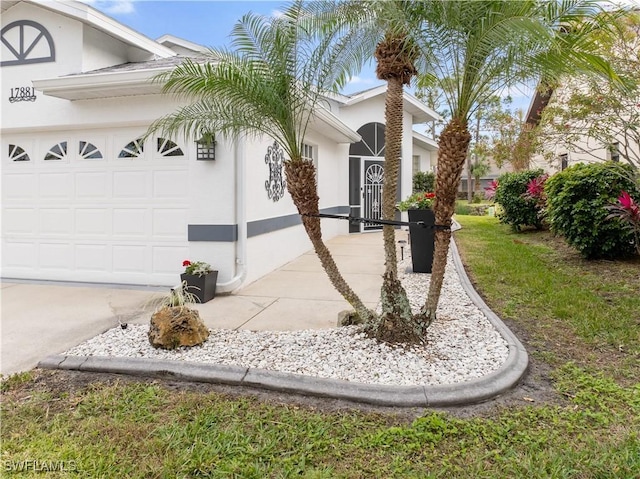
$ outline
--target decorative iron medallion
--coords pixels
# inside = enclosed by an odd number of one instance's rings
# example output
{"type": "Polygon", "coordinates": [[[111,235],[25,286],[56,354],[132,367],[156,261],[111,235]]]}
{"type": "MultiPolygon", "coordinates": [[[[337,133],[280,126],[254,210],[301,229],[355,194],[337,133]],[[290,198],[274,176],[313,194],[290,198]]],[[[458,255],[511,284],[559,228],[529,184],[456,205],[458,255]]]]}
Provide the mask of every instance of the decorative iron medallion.
{"type": "Polygon", "coordinates": [[[265,187],[269,199],[271,199],[275,202],[279,201],[284,195],[286,188],[286,180],[283,173],[284,159],[284,155],[283,151],[278,143],[275,141],[273,145],[268,147],[267,153],[265,156],[265,162],[269,167],[269,180],[265,181],[265,187]]]}

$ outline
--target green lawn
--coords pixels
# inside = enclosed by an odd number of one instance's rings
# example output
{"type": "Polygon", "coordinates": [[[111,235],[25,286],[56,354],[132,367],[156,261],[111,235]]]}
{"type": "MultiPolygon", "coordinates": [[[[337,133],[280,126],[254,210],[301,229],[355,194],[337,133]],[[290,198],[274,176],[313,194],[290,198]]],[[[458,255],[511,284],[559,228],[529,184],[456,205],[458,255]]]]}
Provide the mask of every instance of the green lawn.
{"type": "Polygon", "coordinates": [[[640,478],[640,414],[639,317],[640,261],[586,263],[547,233],[514,234],[491,218],[459,216],[464,229],[456,234],[463,257],[478,288],[489,304],[517,330],[535,362],[550,364],[555,397],[547,403],[513,400],[474,417],[466,410],[450,413],[425,411],[417,420],[407,420],[408,414],[368,413],[350,409],[289,404],[247,396],[239,398],[163,382],[95,379],[88,384],[64,372],[34,372],[9,378],[2,387],[2,477],[50,477],[38,471],[12,473],[20,467],[46,466],[45,460],[77,470],[51,473],[51,477],[123,478],[234,477],[242,478],[287,477],[324,478],[640,478]]]}

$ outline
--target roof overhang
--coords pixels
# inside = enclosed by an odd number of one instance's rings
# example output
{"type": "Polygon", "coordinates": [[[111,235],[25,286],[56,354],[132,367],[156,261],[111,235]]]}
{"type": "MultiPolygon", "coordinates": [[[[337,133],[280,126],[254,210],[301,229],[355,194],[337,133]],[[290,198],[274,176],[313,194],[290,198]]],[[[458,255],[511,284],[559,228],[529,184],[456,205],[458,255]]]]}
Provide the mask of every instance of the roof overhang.
{"type": "Polygon", "coordinates": [[[162,84],[152,81],[153,77],[162,72],[171,70],[172,67],[130,71],[74,75],[49,79],[33,80],[34,87],[45,95],[68,100],[81,100],[152,94],[161,93],[162,84]]]}
{"type": "Polygon", "coordinates": [[[362,140],[361,136],[324,107],[317,105],[311,118],[310,127],[314,130],[339,143],[354,143],[362,140]]]}
{"type": "Polygon", "coordinates": [[[412,136],[414,144],[429,151],[438,151],[438,145],[436,141],[416,131],[412,131],[412,136]]]}
{"type": "MultiPolygon", "coordinates": [[[[441,116],[410,93],[403,91],[403,104],[404,110],[411,114],[413,118],[413,124],[418,124],[442,120],[441,116]]],[[[359,103],[381,95],[386,95],[387,89],[387,85],[382,85],[350,96],[344,106],[354,105],[359,103]]]]}
{"type": "MultiPolygon", "coordinates": [[[[144,50],[160,58],[167,58],[177,55],[174,51],[167,47],[120,23],[116,20],[106,15],[84,3],[70,0],[23,0],[23,1],[77,20],[104,32],[122,41],[127,44],[144,50]]],[[[2,0],[3,7],[2,12],[21,2],[17,1],[8,1],[2,0]]]]}

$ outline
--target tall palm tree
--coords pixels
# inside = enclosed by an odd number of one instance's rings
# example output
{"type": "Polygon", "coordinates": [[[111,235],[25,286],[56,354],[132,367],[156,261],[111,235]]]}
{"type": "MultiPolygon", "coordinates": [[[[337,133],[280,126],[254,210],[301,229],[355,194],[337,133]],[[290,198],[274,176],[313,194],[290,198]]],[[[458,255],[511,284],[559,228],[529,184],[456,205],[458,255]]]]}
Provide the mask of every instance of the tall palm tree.
{"type": "Polygon", "coordinates": [[[160,131],[169,135],[180,133],[192,137],[213,133],[232,138],[244,134],[256,136],[265,135],[277,140],[288,157],[285,166],[287,188],[302,218],[303,225],[332,284],[355,309],[360,318],[369,321],[375,316],[364,304],[342,277],[322,237],[320,219],[315,167],[311,161],[303,159],[302,145],[308,126],[327,91],[337,91],[354,72],[353,67],[362,64],[363,52],[350,44],[348,36],[341,40],[331,35],[318,36],[311,19],[302,15],[302,1],[295,1],[281,17],[272,18],[250,13],[243,16],[233,29],[230,49],[211,49],[205,61],[187,60],[171,71],[157,77],[157,81],[164,83],[164,91],[183,97],[191,103],[175,112],[158,120],[150,127],[149,132],[160,131]]]}
{"type": "MultiPolygon", "coordinates": [[[[382,219],[389,221],[395,218],[398,184],[401,161],[401,149],[403,130],[403,102],[404,86],[409,85],[417,73],[417,62],[421,59],[408,33],[415,26],[410,22],[416,17],[411,15],[412,3],[400,0],[331,1],[308,2],[305,7],[308,15],[316,20],[322,28],[321,33],[325,35],[338,35],[357,51],[368,52],[376,59],[376,77],[387,82],[385,105],[385,164],[382,195],[382,219]]],[[[365,327],[369,334],[383,341],[416,343],[425,340],[423,321],[417,319],[413,313],[406,293],[398,277],[395,229],[390,225],[383,225],[385,269],[381,291],[382,314],[371,319],[365,327]]]]}
{"type": "Polygon", "coordinates": [[[451,116],[440,135],[436,181],[436,198],[434,206],[436,220],[435,251],[429,292],[423,310],[428,324],[435,319],[442,286],[451,235],[450,227],[461,173],[467,156],[471,137],[468,126],[471,115],[491,97],[518,83],[532,82],[541,77],[551,81],[569,72],[573,74],[599,74],[610,78],[615,76],[608,64],[599,55],[594,33],[607,31],[611,23],[598,2],[593,0],[564,0],[550,1],[528,0],[484,0],[470,1],[431,0],[416,3],[415,13],[424,20],[421,27],[413,33],[412,37],[424,57],[428,70],[421,72],[422,86],[437,86],[444,92],[451,116]]]}

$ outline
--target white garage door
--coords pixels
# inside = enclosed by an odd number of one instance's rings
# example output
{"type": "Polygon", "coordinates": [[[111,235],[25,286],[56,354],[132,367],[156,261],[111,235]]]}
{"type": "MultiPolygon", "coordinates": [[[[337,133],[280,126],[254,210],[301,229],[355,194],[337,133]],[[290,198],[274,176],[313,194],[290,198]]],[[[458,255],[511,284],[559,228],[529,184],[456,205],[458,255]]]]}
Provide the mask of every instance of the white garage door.
{"type": "Polygon", "coordinates": [[[159,285],[172,285],[178,283],[182,260],[187,257],[188,167],[188,153],[184,146],[162,138],[139,140],[140,136],[122,131],[91,130],[83,132],[29,135],[6,135],[2,140],[2,277],[7,278],[37,279],[159,285]]]}

